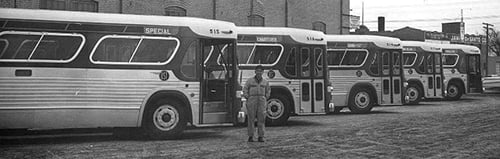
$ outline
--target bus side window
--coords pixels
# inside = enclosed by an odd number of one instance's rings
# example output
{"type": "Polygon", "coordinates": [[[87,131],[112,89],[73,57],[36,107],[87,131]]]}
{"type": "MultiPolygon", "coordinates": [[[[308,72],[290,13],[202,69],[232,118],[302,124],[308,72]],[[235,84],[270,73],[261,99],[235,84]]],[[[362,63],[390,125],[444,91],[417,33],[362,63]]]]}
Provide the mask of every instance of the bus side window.
{"type": "Polygon", "coordinates": [[[183,74],[185,76],[189,78],[195,79],[196,77],[196,69],[196,54],[198,43],[196,40],[192,42],[191,43],[185,54],[181,64],[181,71],[183,74]]]}
{"type": "Polygon", "coordinates": [[[105,38],[99,45],[95,51],[95,52],[92,58],[94,61],[111,62],[128,62],[132,55],[134,50],[136,47],[140,39],[129,39],[109,38],[105,38]]]}
{"type": "Polygon", "coordinates": [[[53,36],[45,35],[36,50],[32,56],[31,59],[35,59],[58,60],[66,60],[71,58],[77,51],[82,41],[83,40],[79,37],[73,37],[57,36],[53,36]]]}
{"type": "Polygon", "coordinates": [[[302,77],[310,77],[310,58],[309,49],[307,48],[302,48],[301,51],[301,71],[302,77]]]}
{"type": "Polygon", "coordinates": [[[379,75],[379,56],[377,52],[375,52],[373,57],[373,61],[371,61],[370,68],[370,72],[374,75],[379,75]]]}
{"type": "Polygon", "coordinates": [[[421,57],[420,61],[419,61],[417,69],[418,69],[418,71],[426,73],[425,72],[425,59],[426,59],[424,55],[423,57],[421,57]]]}
{"type": "Polygon", "coordinates": [[[251,44],[238,44],[236,48],[237,56],[238,60],[238,64],[247,64],[249,63],[249,59],[252,54],[252,52],[254,49],[255,45],[251,44]]]}
{"type": "Polygon", "coordinates": [[[314,68],[315,72],[314,76],[317,77],[323,77],[323,50],[319,48],[315,48],[315,67],[314,65],[315,69],[314,68]]]}
{"type": "Polygon", "coordinates": [[[287,60],[285,68],[286,73],[290,76],[295,77],[296,77],[297,73],[295,72],[297,72],[296,63],[296,48],[292,48],[288,57],[287,60]]]}

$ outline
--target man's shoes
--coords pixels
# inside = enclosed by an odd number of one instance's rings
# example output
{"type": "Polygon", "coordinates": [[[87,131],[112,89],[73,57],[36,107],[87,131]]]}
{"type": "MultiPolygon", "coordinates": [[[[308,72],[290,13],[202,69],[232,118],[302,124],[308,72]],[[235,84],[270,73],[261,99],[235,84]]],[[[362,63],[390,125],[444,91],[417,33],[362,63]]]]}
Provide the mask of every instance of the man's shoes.
{"type": "Polygon", "coordinates": [[[248,142],[254,142],[253,139],[253,137],[249,137],[248,140],[248,142]]]}
{"type": "Polygon", "coordinates": [[[258,142],[264,142],[264,141],[263,137],[258,137],[258,142]]]}

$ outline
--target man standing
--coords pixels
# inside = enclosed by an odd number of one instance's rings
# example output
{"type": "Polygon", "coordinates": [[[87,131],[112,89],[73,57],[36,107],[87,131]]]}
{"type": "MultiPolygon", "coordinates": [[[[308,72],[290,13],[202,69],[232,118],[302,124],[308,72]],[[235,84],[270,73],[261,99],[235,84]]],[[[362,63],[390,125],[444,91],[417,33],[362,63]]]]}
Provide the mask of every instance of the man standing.
{"type": "Polygon", "coordinates": [[[267,99],[270,97],[271,89],[267,80],[263,79],[262,75],[264,71],[262,66],[258,65],[255,69],[255,75],[253,78],[249,78],[246,82],[243,89],[243,95],[247,100],[246,104],[247,108],[248,118],[248,142],[253,142],[253,137],[255,130],[255,126],[254,121],[257,116],[258,140],[260,142],[264,142],[264,132],[266,113],[266,109],[267,99]]]}

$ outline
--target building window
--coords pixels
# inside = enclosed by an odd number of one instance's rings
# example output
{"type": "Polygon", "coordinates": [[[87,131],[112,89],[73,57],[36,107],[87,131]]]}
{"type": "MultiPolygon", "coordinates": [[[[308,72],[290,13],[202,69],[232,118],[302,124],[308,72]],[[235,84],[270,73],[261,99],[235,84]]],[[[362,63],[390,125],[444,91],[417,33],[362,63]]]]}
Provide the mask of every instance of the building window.
{"type": "Polygon", "coordinates": [[[92,0],[40,0],[40,8],[42,9],[61,10],[80,11],[94,12],[98,12],[98,5],[96,1],[92,0]]]}
{"type": "Polygon", "coordinates": [[[325,33],[326,33],[326,24],[322,22],[318,21],[317,22],[313,22],[313,27],[312,29],[314,30],[321,31],[325,33]]]}
{"type": "Polygon", "coordinates": [[[249,24],[248,22],[249,26],[265,26],[264,19],[264,17],[259,15],[252,15],[248,16],[249,24]]]}
{"type": "Polygon", "coordinates": [[[186,16],[187,11],[184,8],[176,6],[170,6],[166,8],[165,9],[165,15],[168,16],[186,16]]]}

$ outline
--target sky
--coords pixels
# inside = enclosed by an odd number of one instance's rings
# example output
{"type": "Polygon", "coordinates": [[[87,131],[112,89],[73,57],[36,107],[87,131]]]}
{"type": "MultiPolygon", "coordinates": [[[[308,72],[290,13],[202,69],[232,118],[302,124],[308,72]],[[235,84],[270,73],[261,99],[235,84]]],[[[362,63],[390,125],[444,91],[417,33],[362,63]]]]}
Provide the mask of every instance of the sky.
{"type": "Polygon", "coordinates": [[[461,10],[463,10],[463,17],[465,24],[465,34],[484,34],[483,22],[489,23],[494,25],[495,30],[500,31],[500,0],[350,0],[351,15],[362,16],[362,5],[364,1],[364,24],[372,31],[378,30],[377,25],[377,18],[380,16],[384,16],[386,21],[385,28],[387,30],[394,30],[408,26],[424,30],[441,32],[441,23],[454,22],[460,22],[461,16],[461,10]]]}

